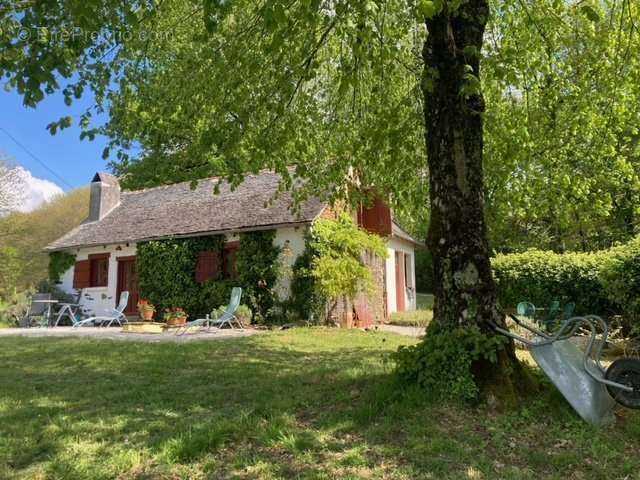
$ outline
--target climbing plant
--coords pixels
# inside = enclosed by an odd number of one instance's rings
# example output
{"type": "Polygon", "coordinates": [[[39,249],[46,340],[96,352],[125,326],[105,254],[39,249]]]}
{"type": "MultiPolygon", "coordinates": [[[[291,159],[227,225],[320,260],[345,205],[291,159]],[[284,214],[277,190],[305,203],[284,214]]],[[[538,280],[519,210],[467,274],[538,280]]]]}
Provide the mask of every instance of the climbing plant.
{"type": "Polygon", "coordinates": [[[237,258],[238,278],[240,283],[244,289],[245,301],[251,308],[255,322],[266,323],[276,320],[275,306],[278,300],[276,290],[279,273],[278,260],[281,250],[274,242],[276,230],[264,230],[244,233],[240,234],[240,247],[237,258]]]}
{"type": "Polygon", "coordinates": [[[363,254],[368,251],[382,258],[387,257],[386,243],[380,236],[368,233],[358,227],[352,218],[343,212],[336,220],[320,219],[315,222],[312,232],[311,248],[314,254],[311,264],[311,274],[317,283],[317,288],[321,295],[334,304],[342,296],[352,299],[361,291],[370,292],[374,289],[372,272],[362,259],[363,254]]]}
{"type": "Polygon", "coordinates": [[[289,307],[298,319],[316,322],[322,318],[324,307],[326,302],[318,287],[317,281],[312,272],[312,263],[316,255],[317,255],[313,247],[313,239],[309,231],[305,237],[305,250],[295,261],[292,268],[291,293],[291,297],[289,301],[289,307]]]}
{"type": "Polygon", "coordinates": [[[49,252],[49,259],[48,272],[49,280],[53,282],[58,282],[63,274],[75,264],[76,255],[61,251],[49,252]]]}
{"type": "Polygon", "coordinates": [[[231,286],[229,281],[221,279],[209,280],[202,284],[196,283],[195,272],[198,255],[200,251],[221,251],[226,240],[222,235],[181,239],[170,239],[138,243],[137,254],[138,282],[141,297],[150,299],[160,310],[172,307],[183,307],[191,317],[204,315],[213,309],[228,302],[231,286]]]}

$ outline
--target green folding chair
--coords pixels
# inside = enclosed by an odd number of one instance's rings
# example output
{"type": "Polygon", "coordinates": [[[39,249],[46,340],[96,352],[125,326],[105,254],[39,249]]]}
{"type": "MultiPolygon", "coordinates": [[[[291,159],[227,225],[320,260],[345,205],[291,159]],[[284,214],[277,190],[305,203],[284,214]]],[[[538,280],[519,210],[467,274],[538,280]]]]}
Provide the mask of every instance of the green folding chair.
{"type": "Polygon", "coordinates": [[[535,320],[536,307],[530,302],[525,301],[517,303],[516,311],[518,316],[524,317],[531,320],[535,320]]]}
{"type": "Polygon", "coordinates": [[[227,324],[230,328],[234,328],[234,324],[238,326],[238,328],[244,328],[243,324],[235,314],[240,305],[242,292],[242,288],[238,287],[232,289],[230,301],[222,315],[216,319],[211,319],[208,314],[206,318],[194,320],[185,324],[183,327],[176,330],[176,335],[183,335],[190,329],[188,328],[206,326],[209,328],[214,327],[221,328],[227,324]]]}
{"type": "Polygon", "coordinates": [[[540,325],[545,327],[548,331],[553,328],[556,323],[561,312],[560,303],[558,300],[553,300],[549,305],[545,312],[543,318],[539,322],[540,325]]]}

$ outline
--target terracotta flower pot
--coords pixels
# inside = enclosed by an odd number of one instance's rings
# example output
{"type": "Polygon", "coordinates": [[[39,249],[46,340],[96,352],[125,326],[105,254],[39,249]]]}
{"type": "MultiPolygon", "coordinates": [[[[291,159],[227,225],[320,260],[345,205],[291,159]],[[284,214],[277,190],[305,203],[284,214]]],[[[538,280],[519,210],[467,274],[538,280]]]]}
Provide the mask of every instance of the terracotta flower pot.
{"type": "Polygon", "coordinates": [[[143,310],[143,317],[144,321],[152,321],[155,312],[153,310],[149,309],[147,310],[143,310]]]}
{"type": "Polygon", "coordinates": [[[186,322],[186,317],[175,317],[177,318],[172,318],[167,320],[167,325],[170,326],[180,326],[185,324],[186,322]]]}

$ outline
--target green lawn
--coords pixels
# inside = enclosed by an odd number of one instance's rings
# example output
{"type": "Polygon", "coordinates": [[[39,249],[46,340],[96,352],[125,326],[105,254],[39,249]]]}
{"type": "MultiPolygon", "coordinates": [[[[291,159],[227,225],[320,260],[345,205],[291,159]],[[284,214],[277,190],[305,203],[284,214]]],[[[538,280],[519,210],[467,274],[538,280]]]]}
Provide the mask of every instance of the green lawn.
{"type": "Polygon", "coordinates": [[[416,305],[417,309],[415,311],[395,312],[390,315],[388,323],[401,326],[409,326],[426,327],[433,317],[433,294],[416,293],[416,305]]]}
{"type": "Polygon", "coordinates": [[[425,293],[416,293],[416,303],[417,309],[426,309],[430,310],[433,308],[434,298],[433,294],[425,293]]]}
{"type": "Polygon", "coordinates": [[[414,395],[401,399],[391,398],[389,352],[416,340],[385,333],[318,329],[296,329],[235,340],[182,344],[143,344],[82,339],[0,338],[0,478],[98,479],[102,478],[145,479],[263,478],[268,479],[442,479],[479,478],[640,479],[640,415],[626,411],[615,428],[599,431],[582,423],[551,388],[517,412],[499,415],[489,409],[447,405],[429,405],[414,395]]]}

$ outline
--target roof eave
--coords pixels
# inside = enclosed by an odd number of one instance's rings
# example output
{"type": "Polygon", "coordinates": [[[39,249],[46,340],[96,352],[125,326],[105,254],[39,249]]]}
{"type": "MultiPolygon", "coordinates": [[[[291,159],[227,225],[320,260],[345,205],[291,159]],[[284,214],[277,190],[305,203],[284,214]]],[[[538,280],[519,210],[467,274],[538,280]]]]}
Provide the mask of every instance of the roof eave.
{"type": "Polygon", "coordinates": [[[139,243],[149,241],[183,238],[192,238],[213,235],[240,233],[252,231],[258,231],[289,227],[298,227],[311,224],[314,220],[300,220],[302,221],[261,225],[256,227],[252,226],[230,229],[186,233],[180,234],[149,237],[133,239],[124,239],[119,241],[100,243],[77,244],[73,245],[57,246],[48,245],[42,250],[46,252],[61,251],[83,248],[87,248],[101,246],[119,245],[125,243],[139,243]]]}

